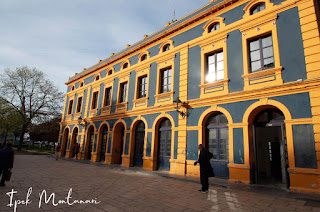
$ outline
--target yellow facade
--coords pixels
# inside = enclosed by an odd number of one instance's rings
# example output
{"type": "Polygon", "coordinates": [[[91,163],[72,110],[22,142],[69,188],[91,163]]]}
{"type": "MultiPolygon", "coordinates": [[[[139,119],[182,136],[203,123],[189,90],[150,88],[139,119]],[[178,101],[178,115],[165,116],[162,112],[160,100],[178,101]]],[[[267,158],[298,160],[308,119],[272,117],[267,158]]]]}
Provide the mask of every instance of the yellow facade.
{"type": "MultiPolygon", "coordinates": [[[[140,120],[145,124],[145,140],[143,148],[143,168],[149,170],[157,170],[159,141],[158,135],[160,122],[167,118],[172,124],[171,141],[177,141],[171,143],[170,173],[180,175],[199,176],[199,167],[194,166],[195,158],[189,159],[187,153],[189,132],[197,133],[197,144],[204,144],[206,137],[204,129],[209,116],[218,112],[224,114],[228,121],[229,152],[228,159],[229,180],[233,182],[253,183],[253,177],[252,173],[255,161],[253,151],[253,137],[252,126],[255,118],[261,111],[272,108],[276,108],[282,112],[285,118],[285,130],[289,166],[288,171],[290,178],[290,189],[320,193],[320,44],[318,16],[313,0],[304,0],[300,1],[286,0],[278,4],[272,3],[268,0],[242,0],[238,1],[223,1],[202,12],[197,11],[185,21],[177,24],[162,33],[146,36],[141,43],[135,44],[120,52],[105,61],[101,61],[94,67],[77,75],[66,83],[70,87],[75,86],[75,89],[70,89],[66,95],[64,112],[68,107],[68,101],[81,97],[85,100],[83,113],[69,114],[63,114],[60,133],[62,145],[62,151],[66,150],[66,157],[70,158],[72,154],[66,142],[70,140],[74,144],[73,131],[76,126],[79,130],[79,143],[83,146],[81,154],[82,159],[86,159],[88,147],[88,133],[78,122],[79,117],[84,118],[87,130],[91,125],[97,140],[95,149],[92,153],[91,162],[99,162],[102,136],[101,129],[106,124],[108,128],[107,143],[110,147],[110,152],[105,154],[105,164],[115,163],[115,154],[114,147],[118,134],[117,127],[123,124],[124,130],[123,146],[122,159],[122,166],[129,167],[134,165],[135,127],[140,120]],[[282,65],[281,56],[281,44],[279,40],[279,14],[297,8],[300,23],[307,79],[286,82],[284,73],[287,67],[282,65]],[[293,126],[313,124],[317,169],[304,168],[296,167],[295,148],[293,126]],[[274,56],[274,67],[269,69],[251,73],[249,69],[249,53],[248,44],[251,39],[272,33],[274,56]],[[232,59],[228,57],[229,53],[230,34],[239,30],[239,40],[242,45],[241,53],[242,57],[242,64],[239,68],[242,72],[240,76],[243,81],[243,90],[234,92],[230,91],[233,80],[229,65],[232,59]],[[224,79],[209,84],[205,82],[206,65],[205,61],[206,55],[222,49],[224,57],[224,79]],[[295,95],[305,93],[310,95],[309,104],[311,105],[312,117],[296,117],[291,108],[274,97],[295,95]],[[178,115],[177,120],[171,112],[176,110],[173,100],[177,86],[179,90],[179,99],[183,102],[187,102],[188,106],[179,109],[187,114],[190,109],[204,108],[197,120],[191,120],[196,124],[191,126],[188,122],[191,118],[178,115]],[[110,87],[112,92],[111,101],[116,103],[112,106],[101,107],[101,113],[96,109],[91,109],[92,101],[91,94],[95,92],[104,93],[101,87],[101,83],[106,88],[110,87]],[[199,98],[190,98],[191,92],[190,87],[194,80],[190,69],[192,60],[191,55],[194,48],[199,48],[200,65],[199,70],[200,83],[194,85],[199,91],[199,98]],[[173,38],[186,32],[202,24],[203,35],[178,45],[174,42],[173,38]],[[146,98],[138,99],[138,77],[148,75],[148,84],[156,82],[154,95],[148,88],[146,98]],[[239,122],[230,111],[221,105],[230,104],[246,101],[250,103],[239,122]],[[160,93],[161,71],[169,66],[172,70],[171,85],[171,92],[160,93]],[[243,131],[243,161],[235,162],[235,129],[243,131]],[[120,92],[119,85],[124,82],[128,82],[128,88],[133,87],[132,107],[129,111],[129,94],[126,102],[119,103],[120,92]],[[240,7],[244,4],[241,19],[228,24],[223,16],[227,12],[240,7]],[[265,9],[257,14],[250,15],[251,9],[259,3],[265,3],[265,9]],[[220,29],[214,32],[209,33],[208,28],[215,23],[220,23],[220,29]],[[151,80],[152,64],[156,64],[156,78],[151,80]],[[156,55],[150,56],[149,48],[159,46],[156,55]],[[131,64],[130,57],[139,54],[137,63],[131,64]],[[151,123],[146,119],[150,114],[155,116],[151,123]],[[84,79],[91,77],[95,80],[86,84],[84,79]],[[124,119],[129,117],[134,117],[129,125],[124,119]],[[162,48],[169,44],[170,50],[164,52],[162,48]],[[120,63],[120,70],[116,72],[114,67],[120,63]],[[141,61],[142,55],[147,55],[147,60],[141,61]],[[150,106],[150,98],[154,98],[154,104],[150,106]],[[116,120],[112,125],[107,120],[116,120]],[[175,79],[179,79],[179,84],[175,84],[175,79]],[[177,60],[180,66],[176,68],[177,60]],[[124,69],[124,63],[129,65],[124,69]],[[135,76],[130,76],[134,70],[135,76]],[[106,76],[102,77],[102,71],[106,76]],[[114,113],[111,107],[115,107],[114,113]],[[79,82],[79,86],[74,85],[79,82]]],[[[98,102],[105,102],[105,95],[98,95],[98,102]]],[[[211,1],[207,6],[215,2],[211,1]]]]}

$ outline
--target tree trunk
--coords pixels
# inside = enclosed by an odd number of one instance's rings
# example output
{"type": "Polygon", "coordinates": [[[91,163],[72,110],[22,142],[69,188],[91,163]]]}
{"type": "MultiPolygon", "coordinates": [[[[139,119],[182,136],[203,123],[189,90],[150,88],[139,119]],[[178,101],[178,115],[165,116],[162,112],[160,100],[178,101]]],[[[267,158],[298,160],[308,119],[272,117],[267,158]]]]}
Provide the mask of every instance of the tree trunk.
{"type": "Polygon", "coordinates": [[[20,133],[20,138],[18,147],[18,151],[21,151],[22,150],[22,146],[24,138],[24,136],[26,132],[26,128],[27,127],[23,126],[20,133]]]}
{"type": "Polygon", "coordinates": [[[4,139],[4,144],[8,143],[7,142],[8,132],[5,132],[4,139]]]}

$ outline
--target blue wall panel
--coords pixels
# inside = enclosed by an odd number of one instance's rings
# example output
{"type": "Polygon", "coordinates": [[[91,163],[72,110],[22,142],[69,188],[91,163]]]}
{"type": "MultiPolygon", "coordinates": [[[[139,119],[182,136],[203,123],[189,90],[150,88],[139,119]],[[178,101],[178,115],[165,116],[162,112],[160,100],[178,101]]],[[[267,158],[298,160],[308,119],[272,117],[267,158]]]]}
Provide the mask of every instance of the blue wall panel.
{"type": "Polygon", "coordinates": [[[126,134],[125,149],[125,155],[128,155],[129,153],[129,149],[130,137],[130,133],[128,133],[126,134]]]}
{"type": "Polygon", "coordinates": [[[227,53],[228,78],[230,79],[229,86],[229,91],[231,92],[242,91],[244,86],[244,81],[242,77],[243,73],[243,63],[242,42],[242,36],[240,30],[235,30],[237,31],[230,32],[227,41],[227,53]]]}
{"type": "Polygon", "coordinates": [[[159,116],[160,114],[161,113],[156,113],[154,114],[142,115],[142,117],[144,117],[146,119],[148,126],[149,129],[153,129],[152,128],[155,118],[159,116]]]}
{"type": "Polygon", "coordinates": [[[206,24],[204,23],[201,24],[184,32],[172,38],[173,42],[174,40],[174,45],[175,47],[185,43],[189,41],[197,38],[201,36],[203,36],[202,35],[204,31],[203,26],[206,24]]]}
{"type": "Polygon", "coordinates": [[[100,86],[99,99],[98,108],[97,115],[100,115],[101,113],[101,109],[103,105],[104,91],[105,84],[103,83],[101,83],[100,86]]]}
{"type": "Polygon", "coordinates": [[[149,96],[148,102],[148,106],[154,106],[155,102],[155,98],[154,95],[156,94],[157,76],[157,65],[156,63],[152,63],[150,68],[149,79],[148,98],[149,96]]]}
{"type": "Polygon", "coordinates": [[[153,57],[159,54],[160,50],[159,48],[161,44],[157,44],[159,45],[156,45],[152,47],[147,50],[150,54],[150,57],[153,57]]]}
{"type": "Polygon", "coordinates": [[[130,75],[130,79],[128,94],[128,110],[132,110],[133,106],[133,102],[132,101],[134,100],[135,94],[136,78],[136,72],[134,71],[132,71],[130,75]]]}
{"type": "Polygon", "coordinates": [[[243,10],[244,8],[247,4],[246,2],[245,4],[243,4],[237,7],[222,14],[219,16],[225,18],[224,22],[227,26],[228,25],[242,19],[243,15],[245,14],[243,10]]]}
{"type": "Polygon", "coordinates": [[[178,123],[179,115],[177,111],[170,111],[165,113],[169,114],[172,118],[173,118],[175,123],[172,123],[173,126],[177,127],[178,125],[178,123]]]}
{"type": "Polygon", "coordinates": [[[152,142],[152,134],[153,133],[149,132],[147,134],[147,142],[146,155],[147,157],[151,157],[152,142]]]}
{"type": "Polygon", "coordinates": [[[199,119],[200,117],[203,113],[203,112],[209,108],[209,106],[206,107],[196,108],[189,109],[188,112],[187,126],[198,126],[199,119]]]}
{"type": "Polygon", "coordinates": [[[196,46],[189,49],[188,62],[188,78],[193,80],[189,80],[188,87],[188,98],[189,100],[194,99],[198,99],[200,96],[200,90],[199,86],[201,83],[201,48],[198,46],[196,46]]]}
{"type": "Polygon", "coordinates": [[[304,168],[317,169],[317,159],[315,146],[314,133],[313,125],[311,124],[307,124],[305,125],[294,125],[292,126],[293,130],[294,152],[295,156],[295,166],[299,168],[304,168]]]}
{"type": "Polygon", "coordinates": [[[120,71],[122,62],[121,62],[117,63],[117,64],[113,66],[114,70],[115,73],[120,71]]]}
{"type": "Polygon", "coordinates": [[[139,59],[138,56],[139,58],[139,54],[135,55],[133,57],[129,58],[130,64],[130,66],[132,66],[138,63],[139,59]]]}
{"type": "Polygon", "coordinates": [[[178,131],[175,131],[174,140],[174,159],[177,159],[178,149],[178,131]]]}
{"type": "Polygon", "coordinates": [[[280,58],[281,66],[285,67],[284,68],[282,74],[284,83],[288,82],[295,81],[299,79],[306,79],[307,77],[306,67],[305,60],[303,43],[301,29],[300,24],[299,13],[297,7],[280,13],[277,22],[277,31],[279,44],[280,58]]]}
{"type": "Polygon", "coordinates": [[[269,98],[280,102],[286,106],[290,112],[292,116],[293,119],[306,118],[312,118],[311,106],[309,93],[302,93],[298,94],[288,95],[275,97],[269,98]]]}
{"type": "Polygon", "coordinates": [[[84,118],[85,114],[85,110],[87,102],[88,89],[85,89],[82,102],[82,108],[81,117],[84,118]]]}
{"type": "Polygon", "coordinates": [[[175,100],[178,96],[179,97],[180,78],[180,53],[177,53],[175,58],[174,67],[174,93],[173,97],[175,100]]]}
{"type": "Polygon", "coordinates": [[[186,156],[187,160],[198,160],[198,131],[187,131],[187,145],[186,156]]]}
{"type": "Polygon", "coordinates": [[[114,81],[113,88],[112,100],[111,109],[111,113],[115,113],[116,106],[115,106],[117,102],[118,92],[118,86],[119,80],[117,76],[114,81]]]}
{"type": "Polygon", "coordinates": [[[67,98],[66,103],[64,114],[63,121],[67,120],[66,119],[66,117],[69,105],[69,98],[70,100],[69,96],[65,97],[67,98]]]}
{"type": "Polygon", "coordinates": [[[127,131],[128,129],[129,131],[132,124],[132,122],[137,118],[135,115],[134,117],[130,117],[124,118],[123,119],[126,123],[127,127],[127,131]]]}
{"type": "Polygon", "coordinates": [[[107,153],[111,153],[112,137],[112,134],[109,134],[109,138],[108,143],[107,153]]]}
{"type": "Polygon", "coordinates": [[[235,128],[233,129],[234,137],[234,142],[233,146],[234,148],[234,163],[237,164],[244,164],[244,151],[243,134],[243,128],[235,128]]]}
{"type": "Polygon", "coordinates": [[[87,114],[87,118],[89,116],[89,112],[91,109],[92,95],[92,89],[90,89],[90,93],[89,96],[90,94],[89,101],[87,114]]]}

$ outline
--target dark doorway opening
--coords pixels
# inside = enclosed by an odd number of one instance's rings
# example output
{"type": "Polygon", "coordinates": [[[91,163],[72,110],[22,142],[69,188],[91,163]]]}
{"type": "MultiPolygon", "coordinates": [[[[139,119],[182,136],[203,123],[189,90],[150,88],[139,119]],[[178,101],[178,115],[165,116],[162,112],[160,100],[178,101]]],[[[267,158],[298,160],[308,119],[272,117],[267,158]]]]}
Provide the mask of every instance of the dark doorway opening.
{"type": "Polygon", "coordinates": [[[285,118],[283,114],[280,110],[271,108],[261,111],[256,117],[254,121],[253,130],[253,139],[255,162],[255,169],[254,173],[255,175],[254,179],[257,184],[270,184],[274,185],[283,184],[289,186],[289,179],[287,170],[288,166],[288,159],[284,120],[285,118]]]}
{"type": "Polygon", "coordinates": [[[74,155],[74,147],[77,142],[78,144],[78,128],[75,128],[73,132],[71,143],[70,148],[70,155],[73,159],[74,155]]]}
{"type": "Polygon", "coordinates": [[[114,135],[113,152],[113,163],[116,164],[121,164],[122,162],[123,145],[124,139],[125,129],[123,123],[119,123],[115,126],[114,135]]]}
{"type": "Polygon", "coordinates": [[[162,120],[159,126],[158,133],[158,155],[157,162],[158,160],[157,167],[158,165],[158,170],[170,170],[171,147],[172,133],[172,127],[171,123],[169,119],[166,119],[162,120]]]}
{"type": "Polygon", "coordinates": [[[140,121],[137,125],[135,131],[135,136],[134,153],[134,166],[141,167],[143,166],[143,158],[144,148],[145,130],[145,125],[143,121],[140,121]]]}

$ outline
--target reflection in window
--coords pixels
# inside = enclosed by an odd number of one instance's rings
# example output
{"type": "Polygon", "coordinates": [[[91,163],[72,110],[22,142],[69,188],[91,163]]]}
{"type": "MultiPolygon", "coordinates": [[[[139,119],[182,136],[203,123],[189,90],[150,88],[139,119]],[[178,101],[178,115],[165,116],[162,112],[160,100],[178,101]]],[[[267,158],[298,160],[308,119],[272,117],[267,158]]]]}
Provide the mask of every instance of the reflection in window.
{"type": "Polygon", "coordinates": [[[68,113],[69,114],[73,113],[72,112],[73,104],[73,100],[70,100],[69,104],[68,113]]]}
{"type": "Polygon", "coordinates": [[[111,87],[107,88],[105,90],[105,99],[104,106],[107,106],[111,105],[111,87]]]}
{"type": "Polygon", "coordinates": [[[207,69],[206,78],[206,83],[210,83],[215,81],[224,79],[224,62],[223,51],[219,51],[221,52],[216,52],[212,54],[207,56],[207,69]]]}
{"type": "Polygon", "coordinates": [[[124,84],[123,82],[120,86],[120,103],[126,102],[127,100],[127,85],[128,85],[126,81],[124,84]]]}
{"type": "Polygon", "coordinates": [[[82,102],[82,97],[79,97],[77,103],[77,113],[80,113],[81,112],[82,102]]]}
{"type": "Polygon", "coordinates": [[[161,85],[160,93],[166,93],[171,91],[171,82],[172,74],[171,76],[172,69],[170,68],[166,68],[168,69],[161,70],[161,83],[160,87],[161,85]]]}
{"type": "Polygon", "coordinates": [[[220,29],[220,23],[214,23],[216,24],[212,24],[209,28],[209,32],[212,32],[217,30],[220,29]]]}
{"type": "Polygon", "coordinates": [[[225,115],[221,113],[217,113],[212,115],[208,118],[208,119],[206,123],[206,146],[209,151],[213,154],[213,159],[215,160],[219,160],[228,161],[229,159],[229,141],[228,143],[229,136],[228,123],[227,119],[225,115]]]}
{"type": "Polygon", "coordinates": [[[138,98],[142,98],[146,97],[147,93],[147,76],[142,76],[144,77],[140,77],[138,81],[139,83],[138,98]]]}
{"type": "Polygon", "coordinates": [[[249,42],[250,56],[250,62],[251,72],[254,72],[266,69],[275,67],[274,60],[273,44],[272,39],[272,35],[269,35],[256,39],[249,42]]]}
{"type": "Polygon", "coordinates": [[[128,65],[130,64],[126,63],[123,65],[123,69],[129,68],[128,67],[128,65]]]}
{"type": "Polygon", "coordinates": [[[98,100],[98,92],[94,92],[93,94],[92,105],[92,109],[96,109],[97,108],[98,100]]]}
{"type": "Polygon", "coordinates": [[[169,50],[170,50],[170,44],[166,44],[163,48],[163,52],[165,52],[169,50]]]}
{"type": "Polygon", "coordinates": [[[250,14],[252,15],[257,13],[265,9],[265,3],[261,3],[255,6],[250,10],[250,14]]]}
{"type": "Polygon", "coordinates": [[[146,60],[147,59],[147,55],[145,54],[141,56],[141,62],[146,60]]]}

